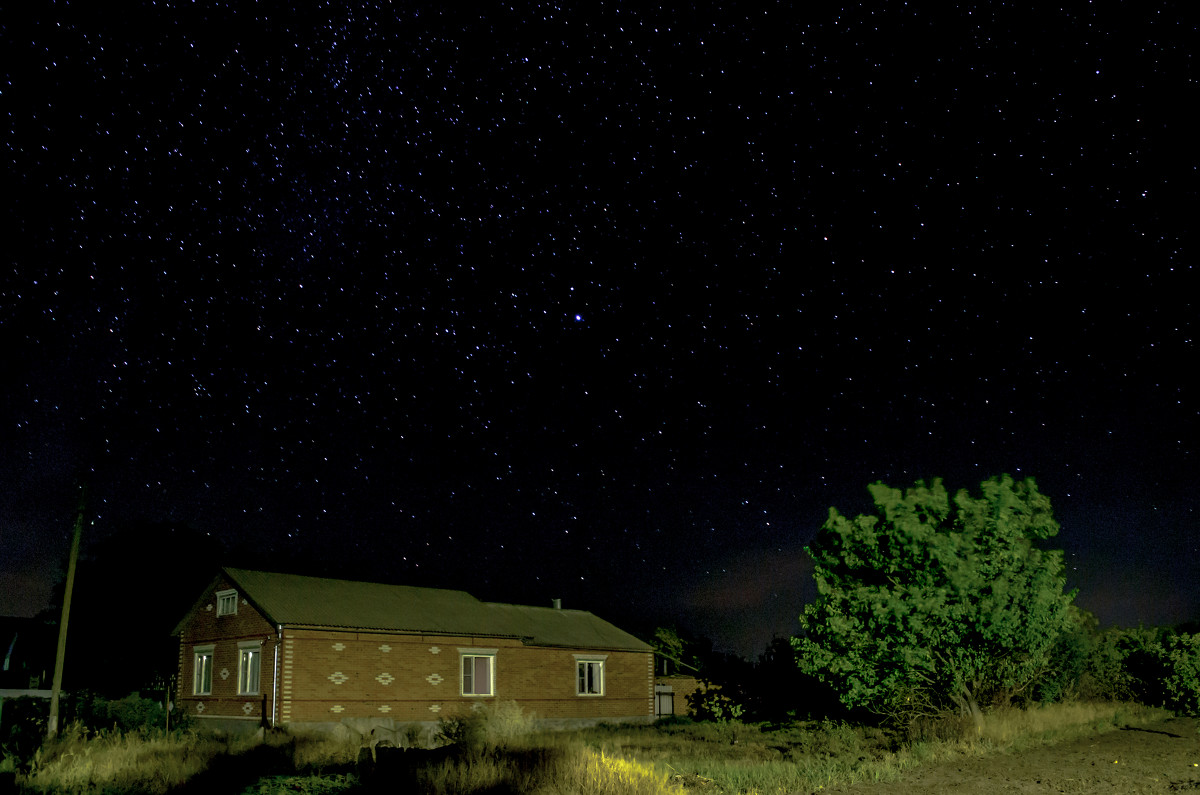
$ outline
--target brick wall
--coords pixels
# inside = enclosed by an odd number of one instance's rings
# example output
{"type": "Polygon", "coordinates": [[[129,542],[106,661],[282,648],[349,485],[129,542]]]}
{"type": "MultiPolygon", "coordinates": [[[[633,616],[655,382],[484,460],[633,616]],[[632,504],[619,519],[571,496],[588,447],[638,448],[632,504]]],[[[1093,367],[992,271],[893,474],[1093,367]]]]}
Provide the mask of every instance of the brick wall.
{"type": "Polygon", "coordinates": [[[217,616],[216,592],[233,588],[231,583],[219,582],[208,591],[184,627],[180,637],[179,681],[177,702],[192,716],[203,718],[218,717],[258,721],[262,716],[262,695],[267,695],[267,716],[272,712],[272,669],[275,657],[276,632],[274,627],[238,593],[237,614],[217,616]],[[260,678],[257,694],[238,694],[239,642],[262,641],[260,678]],[[197,695],[193,694],[194,672],[194,647],[213,644],[212,695],[197,695]]]}
{"type": "Polygon", "coordinates": [[[685,675],[660,675],[655,680],[656,685],[669,687],[673,693],[674,715],[694,715],[694,711],[690,706],[689,698],[698,691],[707,692],[707,685],[694,677],[685,675]]]}
{"type": "Polygon", "coordinates": [[[526,646],[517,640],[462,637],[285,629],[281,673],[281,722],[316,722],[355,718],[390,718],[400,721],[429,720],[466,713],[473,705],[513,700],[541,718],[621,718],[653,715],[652,659],[648,652],[606,652],[526,646]],[[461,696],[460,650],[464,648],[496,650],[495,691],[492,697],[461,696]],[[605,691],[603,696],[576,695],[576,654],[605,659],[605,691]]]}

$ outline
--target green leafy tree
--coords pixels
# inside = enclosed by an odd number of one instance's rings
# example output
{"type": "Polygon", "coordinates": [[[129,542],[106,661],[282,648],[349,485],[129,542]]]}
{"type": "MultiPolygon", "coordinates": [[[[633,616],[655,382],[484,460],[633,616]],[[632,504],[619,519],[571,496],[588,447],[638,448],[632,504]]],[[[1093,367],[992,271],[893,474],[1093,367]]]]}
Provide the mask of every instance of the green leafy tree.
{"type": "Polygon", "coordinates": [[[1168,672],[1162,683],[1165,694],[1164,704],[1177,711],[1193,715],[1200,715],[1200,634],[1174,634],[1164,639],[1162,644],[1163,656],[1168,672]]]}
{"type": "Polygon", "coordinates": [[[813,559],[818,596],[801,617],[805,635],[795,641],[801,668],[834,686],[848,707],[865,707],[900,720],[953,708],[978,720],[984,706],[1006,702],[1029,690],[1047,674],[1059,635],[1070,626],[1072,595],[1064,592],[1062,552],[1043,550],[1038,545],[1059,531],[1048,498],[1039,493],[1032,478],[1017,483],[1007,476],[983,481],[978,497],[963,490],[951,498],[940,479],[902,491],[879,483],[869,486],[878,514],[848,519],[834,510],[807,551],[813,559]]]}
{"type": "Polygon", "coordinates": [[[684,642],[675,629],[667,627],[657,627],[651,644],[654,650],[670,660],[682,661],[684,653],[684,642]]]}
{"type": "Polygon", "coordinates": [[[1164,700],[1163,681],[1169,673],[1164,660],[1162,641],[1165,629],[1139,627],[1135,628],[1111,628],[1102,633],[1088,662],[1087,671],[1090,675],[1091,685],[1085,695],[1116,700],[1133,700],[1153,706],[1161,706],[1164,700]]]}
{"type": "Polygon", "coordinates": [[[1095,652],[1100,638],[1097,619],[1092,614],[1072,604],[1069,610],[1070,618],[1068,626],[1060,635],[1050,654],[1050,671],[1036,684],[1035,699],[1040,702],[1068,701],[1080,697],[1088,687],[1087,674],[1090,660],[1095,652]]]}
{"type": "Polygon", "coordinates": [[[660,669],[659,673],[681,673],[700,675],[709,669],[713,657],[712,640],[681,634],[675,627],[657,627],[649,643],[663,660],[667,662],[666,669],[660,669]]]}

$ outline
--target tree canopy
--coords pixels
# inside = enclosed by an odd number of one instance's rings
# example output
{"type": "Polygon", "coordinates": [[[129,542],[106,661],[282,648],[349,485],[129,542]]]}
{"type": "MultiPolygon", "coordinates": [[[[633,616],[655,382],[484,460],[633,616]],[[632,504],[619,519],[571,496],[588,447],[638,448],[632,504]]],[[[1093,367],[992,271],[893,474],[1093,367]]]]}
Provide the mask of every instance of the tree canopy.
{"type": "Polygon", "coordinates": [[[862,515],[850,520],[833,509],[808,551],[813,560],[818,596],[800,618],[805,634],[795,641],[801,668],[834,686],[847,706],[865,707],[900,719],[954,708],[978,718],[984,705],[1006,702],[1027,691],[1047,673],[1058,637],[1070,625],[1073,594],[1065,593],[1062,552],[1038,547],[1058,532],[1049,501],[1030,478],[1019,482],[1007,476],[984,481],[977,497],[962,489],[952,499],[939,479],[901,491],[878,482],[868,487],[879,515],[862,515]]]}

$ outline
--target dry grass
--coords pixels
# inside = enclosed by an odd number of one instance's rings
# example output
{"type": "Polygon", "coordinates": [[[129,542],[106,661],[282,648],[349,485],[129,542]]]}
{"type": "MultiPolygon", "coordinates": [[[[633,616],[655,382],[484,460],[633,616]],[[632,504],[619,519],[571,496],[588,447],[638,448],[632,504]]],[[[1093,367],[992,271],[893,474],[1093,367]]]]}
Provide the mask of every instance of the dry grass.
{"type": "Polygon", "coordinates": [[[210,767],[215,758],[230,751],[226,742],[190,734],[130,734],[107,732],[90,735],[73,724],[58,739],[38,752],[24,786],[34,792],[105,793],[129,792],[164,793],[183,784],[210,767]]]}
{"type": "Polygon", "coordinates": [[[586,746],[570,732],[535,732],[534,715],[512,702],[501,702],[491,707],[443,722],[441,738],[454,743],[451,754],[434,754],[434,762],[423,764],[419,761],[410,770],[410,791],[443,795],[468,795],[472,793],[595,793],[599,795],[657,795],[661,793],[682,793],[682,789],[669,780],[667,773],[654,765],[586,746]]]}
{"type": "Polygon", "coordinates": [[[351,765],[359,756],[358,744],[317,734],[268,733],[265,737],[217,738],[186,734],[87,734],[73,726],[38,755],[30,775],[21,782],[27,792],[103,793],[136,792],[162,795],[188,782],[190,791],[305,792],[343,792],[364,783],[390,790],[455,795],[478,793],[599,793],[603,795],[646,795],[683,792],[685,786],[730,793],[780,793],[815,790],[832,784],[895,779],[908,769],[931,762],[988,754],[1013,752],[1123,726],[1145,724],[1169,714],[1131,704],[1059,704],[991,712],[979,727],[951,716],[916,727],[908,736],[840,723],[802,723],[786,726],[665,722],[654,726],[604,726],[572,732],[532,733],[529,717],[508,704],[451,725],[461,736],[458,745],[432,752],[389,750],[372,770],[355,772],[351,765]],[[222,769],[235,772],[240,778],[221,778],[222,769]],[[233,780],[243,781],[236,789],[223,786],[233,780]]]}
{"type": "Polygon", "coordinates": [[[1091,703],[1036,705],[1026,709],[997,710],[985,715],[980,739],[997,747],[1009,747],[1019,750],[1032,744],[1039,745],[1110,728],[1118,728],[1127,724],[1143,724],[1166,717],[1169,713],[1164,710],[1133,704],[1091,703]]]}
{"type": "Polygon", "coordinates": [[[319,771],[329,768],[339,768],[356,763],[361,749],[361,742],[347,737],[336,737],[327,733],[313,732],[299,732],[291,734],[281,733],[273,738],[270,733],[265,740],[270,743],[282,743],[285,747],[289,747],[292,765],[298,771],[319,771]]]}
{"type": "Polygon", "coordinates": [[[985,716],[981,727],[952,715],[926,725],[920,737],[906,736],[840,723],[798,724],[786,727],[740,726],[731,739],[724,729],[707,724],[657,726],[646,730],[601,728],[575,734],[578,740],[614,756],[632,759],[668,772],[678,781],[711,781],[714,788],[731,793],[782,793],[813,790],[834,784],[895,780],[912,767],[943,760],[997,753],[1014,752],[1132,724],[1144,724],[1169,715],[1164,711],[1126,704],[1060,704],[1021,710],[996,711],[985,716]]]}
{"type": "Polygon", "coordinates": [[[511,746],[478,754],[468,753],[417,767],[408,777],[395,777],[394,783],[402,785],[398,790],[441,795],[470,795],[474,793],[528,793],[532,795],[566,795],[570,793],[593,795],[682,795],[682,788],[671,780],[666,772],[636,760],[612,755],[573,743],[563,743],[558,745],[522,748],[511,746]]]}

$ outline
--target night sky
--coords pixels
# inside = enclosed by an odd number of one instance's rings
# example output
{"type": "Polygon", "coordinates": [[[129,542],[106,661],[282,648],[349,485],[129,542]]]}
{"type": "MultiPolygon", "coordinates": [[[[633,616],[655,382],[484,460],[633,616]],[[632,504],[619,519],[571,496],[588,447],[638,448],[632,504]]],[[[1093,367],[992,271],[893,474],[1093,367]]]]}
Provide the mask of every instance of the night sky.
{"type": "Polygon", "coordinates": [[[1001,473],[1035,477],[1056,508],[1071,584],[1104,625],[1171,624],[1200,618],[1195,311],[1198,194],[1196,22],[1188,3],[860,3],[497,5],[480,15],[442,3],[158,3],[41,3],[0,20],[3,214],[0,345],[0,614],[31,615],[46,606],[65,566],[80,479],[91,488],[85,551],[134,525],[191,528],[237,559],[274,570],[464,589],[483,599],[585,608],[631,629],[674,623],[738,654],[757,655],[774,634],[791,634],[813,587],[804,549],[832,506],[851,514],[870,509],[866,484],[942,476],[953,490],[1001,473]]]}

